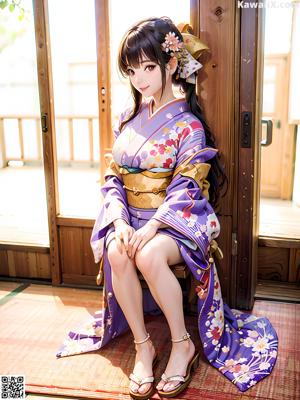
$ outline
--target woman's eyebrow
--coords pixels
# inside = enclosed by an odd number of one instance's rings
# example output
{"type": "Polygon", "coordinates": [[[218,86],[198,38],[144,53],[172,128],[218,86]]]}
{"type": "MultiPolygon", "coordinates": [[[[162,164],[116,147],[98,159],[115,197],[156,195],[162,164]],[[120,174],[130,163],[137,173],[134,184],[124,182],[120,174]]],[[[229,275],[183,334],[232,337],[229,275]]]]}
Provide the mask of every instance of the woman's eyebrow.
{"type": "MultiPolygon", "coordinates": [[[[144,60],[139,63],[142,64],[148,62],[153,62],[150,60],[144,60]]],[[[127,66],[126,70],[127,68],[127,70],[133,68],[131,66],[127,66]]]]}

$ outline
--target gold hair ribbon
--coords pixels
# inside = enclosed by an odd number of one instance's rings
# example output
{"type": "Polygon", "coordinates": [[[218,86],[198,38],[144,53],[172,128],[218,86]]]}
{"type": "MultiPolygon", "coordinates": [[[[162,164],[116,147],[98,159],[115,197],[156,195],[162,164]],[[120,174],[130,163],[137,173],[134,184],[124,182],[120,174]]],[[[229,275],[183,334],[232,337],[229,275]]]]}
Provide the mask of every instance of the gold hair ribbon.
{"type": "Polygon", "coordinates": [[[198,59],[202,52],[206,50],[210,50],[209,47],[196,36],[192,34],[193,30],[192,26],[187,23],[181,23],[177,25],[177,26],[183,37],[185,46],[189,53],[196,59],[198,59]]]}

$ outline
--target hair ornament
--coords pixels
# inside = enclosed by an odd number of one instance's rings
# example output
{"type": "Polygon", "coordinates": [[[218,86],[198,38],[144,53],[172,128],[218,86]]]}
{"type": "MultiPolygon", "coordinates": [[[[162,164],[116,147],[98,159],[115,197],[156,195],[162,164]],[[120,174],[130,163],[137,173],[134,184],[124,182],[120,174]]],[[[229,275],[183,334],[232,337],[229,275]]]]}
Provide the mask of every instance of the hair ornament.
{"type": "Polygon", "coordinates": [[[176,37],[174,32],[169,32],[169,33],[165,35],[165,41],[166,42],[162,43],[163,50],[168,53],[170,50],[170,55],[174,56],[173,52],[175,52],[179,51],[183,48],[184,44],[184,43],[179,40],[178,36],[177,35],[176,37]]]}
{"type": "Polygon", "coordinates": [[[178,61],[178,73],[176,76],[176,80],[180,77],[186,79],[187,82],[195,84],[196,82],[196,71],[203,67],[201,63],[196,60],[200,55],[203,50],[208,49],[208,47],[195,36],[191,33],[192,27],[188,24],[184,24],[182,23],[177,26],[181,33],[183,37],[183,42],[176,36],[174,32],[170,32],[165,35],[165,40],[162,44],[162,50],[171,55],[176,57],[178,61]]]}

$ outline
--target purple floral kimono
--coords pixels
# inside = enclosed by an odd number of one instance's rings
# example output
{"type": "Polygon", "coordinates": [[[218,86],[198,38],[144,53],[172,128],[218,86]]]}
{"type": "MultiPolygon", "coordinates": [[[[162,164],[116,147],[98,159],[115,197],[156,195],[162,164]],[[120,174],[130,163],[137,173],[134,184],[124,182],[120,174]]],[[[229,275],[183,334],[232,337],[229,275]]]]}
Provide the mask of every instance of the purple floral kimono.
{"type": "MultiPolygon", "coordinates": [[[[107,255],[107,245],[114,235],[113,221],[121,217],[137,230],[143,226],[150,218],[154,218],[168,225],[168,228],[161,228],[157,232],[173,237],[179,248],[184,261],[200,285],[196,287],[198,318],[198,328],[205,355],[210,363],[222,373],[243,392],[271,373],[277,357],[278,341],[276,332],[268,319],[240,312],[223,303],[220,286],[215,264],[209,260],[208,249],[212,240],[220,234],[220,224],[212,207],[195,180],[178,173],[167,188],[166,197],[162,205],[155,209],[146,209],[129,206],[123,184],[117,176],[108,175],[101,191],[103,198],[98,217],[95,223],[91,238],[91,244],[96,262],[103,261],[104,275],[104,290],[102,309],[84,324],[70,332],[56,356],[63,357],[100,349],[116,337],[127,331],[129,327],[124,315],[116,300],[112,286],[111,269],[107,255]]],[[[115,140],[112,151],[114,162],[132,172],[147,170],[154,172],[172,171],[190,157],[190,163],[204,163],[216,155],[217,149],[206,146],[205,135],[202,124],[190,111],[184,98],[169,101],[151,115],[151,101],[143,102],[136,117],[124,126],[122,132],[114,128],[115,140]]],[[[143,289],[143,312],[154,315],[162,313],[148,289],[143,289]]],[[[121,113],[121,122],[130,110],[121,113]]]]}

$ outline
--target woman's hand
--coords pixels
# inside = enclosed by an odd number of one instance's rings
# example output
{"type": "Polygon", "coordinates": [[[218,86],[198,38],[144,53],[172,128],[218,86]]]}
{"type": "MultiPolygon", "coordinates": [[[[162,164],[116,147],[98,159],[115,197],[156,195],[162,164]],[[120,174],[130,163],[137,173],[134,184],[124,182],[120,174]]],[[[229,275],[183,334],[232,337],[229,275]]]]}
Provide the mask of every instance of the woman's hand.
{"type": "Polygon", "coordinates": [[[153,220],[154,221],[149,221],[141,228],[135,231],[131,238],[129,242],[128,249],[128,256],[133,259],[135,255],[136,251],[142,249],[143,246],[156,235],[156,233],[160,224],[159,221],[153,220]]]}
{"type": "Polygon", "coordinates": [[[120,253],[123,254],[123,247],[125,247],[125,249],[128,253],[128,243],[135,231],[135,229],[129,225],[128,225],[126,221],[121,219],[118,219],[114,221],[115,233],[116,245],[120,253]]]}

